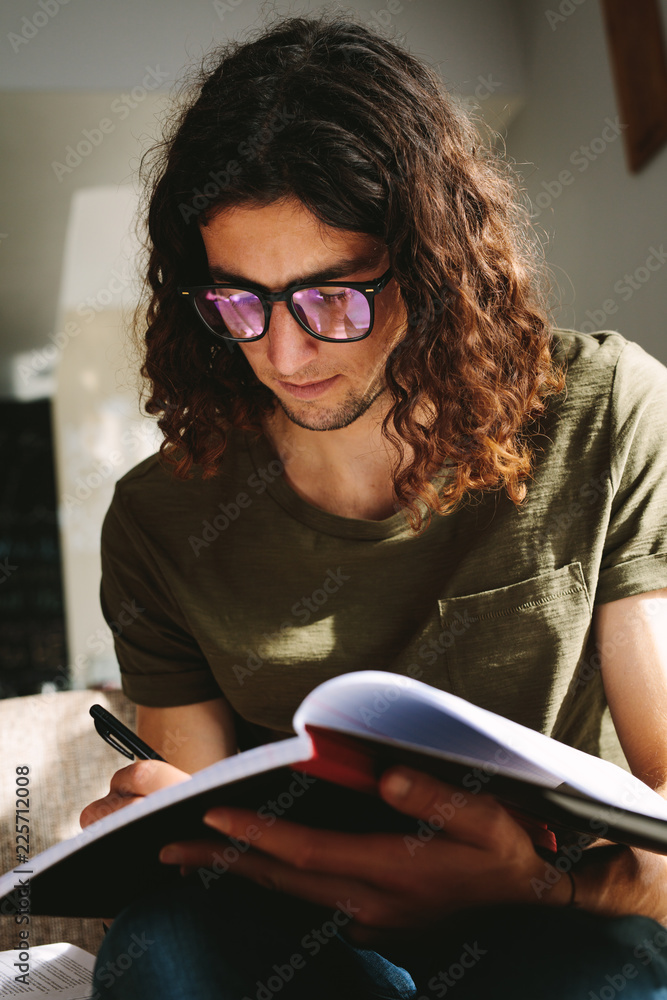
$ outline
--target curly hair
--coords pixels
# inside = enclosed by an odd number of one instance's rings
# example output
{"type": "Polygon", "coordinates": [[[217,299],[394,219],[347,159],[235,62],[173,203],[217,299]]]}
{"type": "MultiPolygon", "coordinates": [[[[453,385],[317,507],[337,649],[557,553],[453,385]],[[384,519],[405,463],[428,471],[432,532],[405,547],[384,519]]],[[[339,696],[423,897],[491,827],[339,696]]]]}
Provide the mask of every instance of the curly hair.
{"type": "Polygon", "coordinates": [[[262,434],[262,421],[275,407],[275,397],[256,377],[239,348],[213,343],[176,287],[210,282],[207,259],[199,227],[225,206],[266,204],[295,197],[324,225],[377,237],[385,243],[407,317],[405,336],[386,361],[385,377],[391,405],[381,427],[397,456],[392,473],[395,498],[415,532],[435,514],[451,513],[471,490],[504,489],[517,507],[525,501],[533,457],[530,427],[546,411],[545,399],[565,387],[564,369],[556,364],[544,282],[546,267],[510,164],[481,141],[472,120],[445,91],[436,74],[395,43],[348,18],[321,16],[285,19],[249,42],[230,42],[208,55],[164,139],[142,157],[142,177],[149,159],[145,295],[135,317],[135,332],[146,339],[142,373],[151,390],[144,406],[165,435],[160,451],[179,478],[187,478],[196,464],[206,479],[217,471],[233,428],[262,434]],[[431,475],[447,462],[451,474],[436,486],[431,475]],[[411,449],[411,460],[405,464],[405,445],[411,449]]]}

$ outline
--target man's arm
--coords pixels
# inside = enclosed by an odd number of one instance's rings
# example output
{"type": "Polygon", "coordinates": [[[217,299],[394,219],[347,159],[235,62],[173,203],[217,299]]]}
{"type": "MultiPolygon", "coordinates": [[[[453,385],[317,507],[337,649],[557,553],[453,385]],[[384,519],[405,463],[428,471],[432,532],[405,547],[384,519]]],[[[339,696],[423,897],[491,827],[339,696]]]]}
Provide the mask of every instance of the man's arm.
{"type": "Polygon", "coordinates": [[[606,696],[617,733],[630,767],[635,775],[658,790],[667,784],[667,587],[602,605],[595,608],[593,620],[596,638],[601,656],[601,667],[606,696]]]}
{"type": "Polygon", "coordinates": [[[234,754],[237,749],[235,729],[232,710],[224,697],[188,705],[163,708],[137,706],[137,734],[171,764],[191,774],[223,758],[234,754]]]}
{"type": "MultiPolygon", "coordinates": [[[[595,609],[593,619],[596,640],[600,651],[602,678],[611,714],[620,742],[633,773],[660,793],[667,794],[667,588],[600,605],[595,609]]],[[[638,849],[614,845],[590,848],[576,867],[577,900],[584,907],[609,914],[641,913],[667,924],[667,857],[638,849]]]]}

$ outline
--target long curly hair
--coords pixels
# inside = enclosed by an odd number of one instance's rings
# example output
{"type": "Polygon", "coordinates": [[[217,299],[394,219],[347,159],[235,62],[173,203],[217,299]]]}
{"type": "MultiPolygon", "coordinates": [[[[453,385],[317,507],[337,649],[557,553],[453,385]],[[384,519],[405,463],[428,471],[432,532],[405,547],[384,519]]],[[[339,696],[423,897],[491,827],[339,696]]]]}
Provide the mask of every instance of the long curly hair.
{"type": "Polygon", "coordinates": [[[160,450],[178,478],[188,478],[197,464],[204,479],[216,474],[233,428],[262,434],[262,421],[275,408],[275,397],[254,375],[241,350],[212,340],[176,287],[211,281],[199,226],[226,205],[264,205],[294,197],[327,226],[377,237],[386,245],[407,318],[406,334],[386,361],[385,376],[391,405],[381,428],[397,455],[392,474],[396,502],[416,532],[435,514],[449,514],[473,490],[503,489],[517,507],[525,502],[534,449],[530,431],[546,409],[545,398],[565,388],[564,369],[556,364],[547,304],[546,266],[511,166],[482,141],[470,116],[445,92],[436,74],[398,45],[354,20],[328,16],[285,19],[248,42],[233,41],[209,54],[166,128],[165,138],[144,155],[140,169],[146,183],[147,259],[143,300],[135,316],[135,333],[145,340],[142,374],[150,387],[145,406],[165,435],[160,450]],[[436,486],[431,477],[447,463],[449,474],[436,486]]]}

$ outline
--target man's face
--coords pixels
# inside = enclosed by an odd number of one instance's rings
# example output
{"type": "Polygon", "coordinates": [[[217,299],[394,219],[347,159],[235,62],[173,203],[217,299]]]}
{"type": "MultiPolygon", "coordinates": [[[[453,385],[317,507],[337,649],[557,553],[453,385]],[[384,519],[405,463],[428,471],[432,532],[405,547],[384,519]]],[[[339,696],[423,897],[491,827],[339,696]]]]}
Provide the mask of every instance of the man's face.
{"type": "MultiPolygon", "coordinates": [[[[269,328],[261,341],[239,345],[258,379],[272,391],[286,416],[295,424],[308,429],[322,431],[346,427],[367,412],[385,389],[384,372],[385,361],[406,330],[406,313],[394,278],[375,298],[375,321],[369,337],[357,342],[322,342],[309,335],[292,317],[285,302],[273,303],[269,328]]],[[[231,281],[262,286],[272,292],[308,279],[308,275],[325,270],[329,280],[361,282],[380,277],[390,265],[386,246],[371,236],[325,227],[296,199],[261,207],[238,206],[218,212],[201,231],[213,281],[231,281]]]]}

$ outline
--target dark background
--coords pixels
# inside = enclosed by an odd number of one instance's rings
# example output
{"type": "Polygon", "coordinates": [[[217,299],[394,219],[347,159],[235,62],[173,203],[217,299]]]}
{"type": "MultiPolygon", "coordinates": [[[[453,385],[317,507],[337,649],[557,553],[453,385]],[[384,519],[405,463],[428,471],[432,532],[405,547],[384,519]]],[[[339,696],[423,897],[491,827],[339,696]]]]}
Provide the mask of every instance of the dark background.
{"type": "Polygon", "coordinates": [[[51,400],[30,402],[0,401],[0,453],[3,469],[0,488],[0,697],[38,693],[48,681],[58,688],[67,686],[65,625],[51,427],[51,400]]]}

